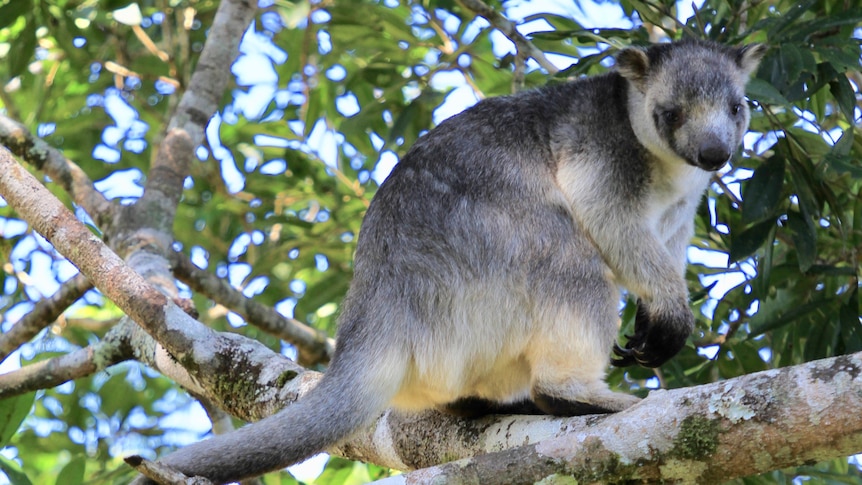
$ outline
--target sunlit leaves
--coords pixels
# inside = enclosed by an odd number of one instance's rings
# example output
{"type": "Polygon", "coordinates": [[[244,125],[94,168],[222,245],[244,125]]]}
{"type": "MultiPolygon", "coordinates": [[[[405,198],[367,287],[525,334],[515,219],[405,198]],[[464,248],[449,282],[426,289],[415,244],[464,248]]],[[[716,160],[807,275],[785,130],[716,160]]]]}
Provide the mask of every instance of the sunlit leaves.
{"type": "Polygon", "coordinates": [[[13,435],[18,429],[25,417],[29,414],[35,398],[35,393],[30,393],[23,395],[11,398],[0,400],[0,448],[6,446],[13,435]]]}
{"type": "Polygon", "coordinates": [[[57,477],[56,484],[59,485],[76,485],[85,483],[84,479],[84,475],[86,467],[86,462],[82,456],[71,460],[62,468],[57,477]]]}

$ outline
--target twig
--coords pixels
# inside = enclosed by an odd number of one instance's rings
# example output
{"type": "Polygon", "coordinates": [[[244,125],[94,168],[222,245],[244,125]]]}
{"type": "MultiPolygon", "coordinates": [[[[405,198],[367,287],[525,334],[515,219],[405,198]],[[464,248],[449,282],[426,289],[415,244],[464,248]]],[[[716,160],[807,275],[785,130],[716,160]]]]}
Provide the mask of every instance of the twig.
{"type": "Polygon", "coordinates": [[[442,26],[438,17],[434,11],[430,13],[423,10],[422,14],[428,21],[429,26],[437,33],[443,43],[439,48],[442,53],[452,55],[455,51],[455,47],[450,36],[442,26]]]}
{"type": "Polygon", "coordinates": [[[522,50],[519,50],[514,57],[514,69],[512,81],[512,92],[515,93],[524,89],[525,84],[526,66],[527,57],[522,50]]]}
{"type": "Polygon", "coordinates": [[[536,47],[525,37],[521,33],[517,31],[515,24],[488,5],[481,0],[458,0],[462,6],[487,20],[496,28],[514,43],[518,52],[524,52],[526,56],[531,57],[543,68],[551,75],[555,74],[560,71],[556,66],[547,59],[542,51],[536,47]]]}
{"type": "Polygon", "coordinates": [[[201,477],[189,477],[177,471],[158,462],[147,460],[137,455],[132,455],[123,459],[126,463],[148,478],[161,485],[212,485],[212,482],[205,478],[201,477]]]}
{"type": "Polygon", "coordinates": [[[8,94],[5,89],[4,83],[0,83],[0,101],[8,114],[12,117],[16,119],[21,119],[20,111],[17,106],[13,99],[8,94]]]}
{"type": "Polygon", "coordinates": [[[722,190],[727,197],[735,204],[741,207],[742,202],[729,188],[723,180],[721,175],[715,173],[712,177],[712,182],[716,183],[722,190]]]}
{"type": "Polygon", "coordinates": [[[486,96],[481,90],[472,78],[469,73],[466,69],[459,66],[459,70],[463,75],[466,83],[472,90],[477,99],[481,100],[486,98],[486,96]]]}
{"type": "Polygon", "coordinates": [[[43,329],[48,326],[58,318],[66,308],[80,298],[87,291],[93,287],[87,278],[79,274],[71,280],[62,285],[59,291],[49,298],[38,301],[32,310],[6,332],[0,335],[0,363],[18,347],[31,339],[43,329]]]}
{"type": "Polygon", "coordinates": [[[305,365],[329,362],[334,351],[335,342],[320,331],[306,325],[295,319],[284,317],[273,309],[246,297],[240,292],[232,288],[228,283],[209,272],[200,269],[189,261],[185,256],[179,253],[172,253],[171,260],[175,276],[193,289],[244,317],[248,322],[271,334],[296,346],[299,353],[299,363],[305,365]]]}

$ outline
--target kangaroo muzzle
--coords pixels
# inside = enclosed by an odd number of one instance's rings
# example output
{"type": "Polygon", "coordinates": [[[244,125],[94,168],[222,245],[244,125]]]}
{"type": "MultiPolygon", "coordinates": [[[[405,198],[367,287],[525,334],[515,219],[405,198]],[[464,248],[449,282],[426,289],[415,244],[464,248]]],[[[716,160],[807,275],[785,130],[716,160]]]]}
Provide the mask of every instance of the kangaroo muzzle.
{"type": "Polygon", "coordinates": [[[731,149],[727,144],[722,142],[718,137],[710,136],[699,145],[697,156],[697,166],[708,171],[715,171],[719,169],[727,163],[731,156],[731,149]]]}

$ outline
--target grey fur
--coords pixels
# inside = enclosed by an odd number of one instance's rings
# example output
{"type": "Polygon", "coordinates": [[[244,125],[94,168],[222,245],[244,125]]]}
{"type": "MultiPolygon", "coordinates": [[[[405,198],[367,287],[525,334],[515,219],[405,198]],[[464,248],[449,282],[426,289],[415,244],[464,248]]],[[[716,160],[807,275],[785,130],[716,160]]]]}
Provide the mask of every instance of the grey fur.
{"type": "Polygon", "coordinates": [[[335,359],[321,383],[305,398],[260,423],[190,446],[161,460],[187,474],[205,476],[218,483],[245,478],[290,465],[341,440],[372,421],[387,406],[416,410],[434,407],[462,411],[467,407],[488,402],[488,410],[535,409],[556,414],[620,411],[638,402],[635,397],[609,391],[603,379],[618,328],[619,284],[641,298],[635,333],[624,347],[616,347],[618,365],[660,365],[679,351],[694,326],[684,278],[685,250],[692,235],[694,213],[712,172],[724,164],[738,147],[749,120],[743,85],[765,50],[757,45],[734,49],[694,40],[620,52],[617,72],[510,96],[488,99],[421,136],[379,190],[364,219],[356,253],[355,278],[342,308],[335,359]]]}

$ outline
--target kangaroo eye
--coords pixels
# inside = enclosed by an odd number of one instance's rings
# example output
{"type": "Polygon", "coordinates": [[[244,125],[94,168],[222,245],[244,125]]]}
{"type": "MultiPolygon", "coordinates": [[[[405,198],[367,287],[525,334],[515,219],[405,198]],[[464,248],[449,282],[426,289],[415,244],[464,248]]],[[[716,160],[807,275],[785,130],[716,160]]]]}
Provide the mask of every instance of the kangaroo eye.
{"type": "Polygon", "coordinates": [[[737,115],[741,112],[743,107],[740,103],[735,103],[731,108],[731,112],[733,116],[737,115]]]}
{"type": "Polygon", "coordinates": [[[671,126],[676,127],[681,125],[683,121],[683,112],[679,109],[675,108],[673,109],[669,109],[662,112],[662,116],[665,123],[671,126]]]}

